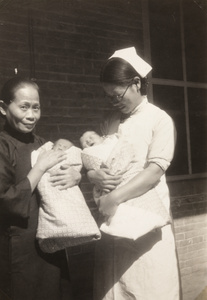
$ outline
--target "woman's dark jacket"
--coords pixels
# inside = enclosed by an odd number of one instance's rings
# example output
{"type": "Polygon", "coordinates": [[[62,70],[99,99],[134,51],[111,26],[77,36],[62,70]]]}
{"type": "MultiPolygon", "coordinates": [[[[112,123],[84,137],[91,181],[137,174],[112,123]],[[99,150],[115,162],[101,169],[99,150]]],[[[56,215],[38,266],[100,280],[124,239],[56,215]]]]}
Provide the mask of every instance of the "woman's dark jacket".
{"type": "Polygon", "coordinates": [[[2,295],[8,296],[10,298],[16,300],[55,300],[60,299],[60,291],[59,287],[60,279],[60,271],[55,255],[46,254],[42,253],[35,238],[38,220],[39,195],[36,188],[32,194],[30,183],[27,176],[31,168],[31,152],[37,149],[44,143],[43,139],[31,133],[27,134],[18,133],[6,124],[4,130],[0,134],[0,299],[4,299],[2,295]]]}

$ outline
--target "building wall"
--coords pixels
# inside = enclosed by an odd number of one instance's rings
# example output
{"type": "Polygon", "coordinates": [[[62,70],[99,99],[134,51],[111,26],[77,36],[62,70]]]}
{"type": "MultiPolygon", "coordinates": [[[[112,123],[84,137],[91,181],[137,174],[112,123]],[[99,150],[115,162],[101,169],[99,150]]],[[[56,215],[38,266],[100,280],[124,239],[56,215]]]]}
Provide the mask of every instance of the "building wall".
{"type": "MultiPolygon", "coordinates": [[[[143,34],[141,0],[98,0],[69,0],[32,1],[18,0],[12,1],[0,0],[0,88],[8,78],[13,77],[16,68],[19,75],[25,75],[35,78],[41,87],[42,117],[37,127],[37,133],[49,140],[53,140],[60,137],[68,138],[77,145],[81,133],[86,130],[98,128],[100,121],[110,108],[104,100],[104,95],[99,82],[99,73],[104,60],[118,48],[133,46],[140,50],[139,55],[144,56],[143,34]]],[[[207,258],[206,229],[207,225],[206,210],[207,196],[205,179],[193,179],[180,181],[168,181],[172,198],[172,210],[175,221],[175,233],[182,278],[184,300],[193,300],[207,284],[207,276],[206,272],[207,258]]],[[[69,262],[76,288],[77,295],[81,292],[80,299],[90,297],[92,285],[93,247],[75,249],[73,253],[69,253],[69,262]]],[[[97,212],[91,196],[91,188],[84,175],[81,186],[88,204],[94,214],[97,212]]],[[[1,119],[0,123],[1,129],[4,123],[1,119]]]]}
{"type": "Polygon", "coordinates": [[[206,179],[193,179],[191,180],[169,181],[168,183],[171,195],[171,206],[174,219],[175,235],[179,261],[182,284],[183,296],[183,300],[195,300],[207,286],[207,210],[207,206],[206,179]]]}

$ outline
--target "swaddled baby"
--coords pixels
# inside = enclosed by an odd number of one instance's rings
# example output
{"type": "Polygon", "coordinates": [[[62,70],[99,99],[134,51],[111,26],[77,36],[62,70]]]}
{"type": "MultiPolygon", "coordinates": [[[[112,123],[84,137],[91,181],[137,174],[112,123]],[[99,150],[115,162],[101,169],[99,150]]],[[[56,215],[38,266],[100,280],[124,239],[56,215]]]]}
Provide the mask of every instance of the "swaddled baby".
{"type": "MultiPolygon", "coordinates": [[[[100,232],[95,221],[92,216],[79,187],[75,186],[64,190],[60,190],[52,185],[50,181],[50,174],[52,170],[61,168],[61,163],[59,163],[47,171],[42,177],[38,184],[38,189],[41,196],[37,233],[37,238],[41,248],[45,252],[51,253],[69,247],[89,242],[100,238],[100,232]]],[[[34,165],[40,152],[53,149],[54,151],[59,150],[66,151],[67,157],[63,164],[67,164],[79,172],[82,168],[81,149],[75,146],[69,141],[65,139],[60,139],[54,143],[48,142],[37,150],[32,152],[32,165],[34,165]]]]}
{"type": "MultiPolygon", "coordinates": [[[[150,231],[163,226],[172,221],[157,193],[155,188],[153,188],[143,195],[129,200],[119,205],[115,215],[111,218],[110,222],[107,220],[101,224],[100,229],[107,234],[119,237],[129,238],[135,240],[150,231]]],[[[87,131],[81,136],[80,141],[83,150],[81,154],[84,167],[88,170],[96,170],[102,167],[108,167],[111,173],[115,174],[119,173],[123,174],[121,183],[118,187],[127,183],[127,182],[141,171],[139,164],[136,160],[134,151],[132,146],[120,136],[117,134],[106,136],[99,136],[95,131],[87,131]]],[[[99,197],[104,197],[104,193],[95,186],[93,190],[94,199],[98,206],[99,197]]]]}

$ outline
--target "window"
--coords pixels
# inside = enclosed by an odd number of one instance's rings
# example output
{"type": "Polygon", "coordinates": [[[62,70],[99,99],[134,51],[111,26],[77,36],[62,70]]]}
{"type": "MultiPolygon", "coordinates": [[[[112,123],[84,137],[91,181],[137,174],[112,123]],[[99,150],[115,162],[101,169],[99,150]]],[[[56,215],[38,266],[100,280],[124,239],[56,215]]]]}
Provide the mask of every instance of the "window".
{"type": "Polygon", "coordinates": [[[199,176],[207,174],[207,64],[206,45],[207,23],[207,2],[203,0],[148,0],[147,5],[145,0],[143,0],[143,9],[144,21],[145,52],[153,67],[151,82],[151,89],[152,101],[157,105],[167,111],[172,117],[175,123],[177,130],[177,142],[174,159],[172,164],[168,171],[167,175],[172,176],[199,176]]]}

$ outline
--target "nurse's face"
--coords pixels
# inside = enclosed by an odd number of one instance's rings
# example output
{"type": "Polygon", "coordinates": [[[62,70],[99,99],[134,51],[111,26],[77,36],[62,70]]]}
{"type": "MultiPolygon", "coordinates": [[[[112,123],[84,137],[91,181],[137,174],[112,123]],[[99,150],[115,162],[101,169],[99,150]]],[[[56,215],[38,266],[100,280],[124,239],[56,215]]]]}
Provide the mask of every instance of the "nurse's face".
{"type": "Polygon", "coordinates": [[[11,99],[11,103],[9,104],[5,110],[6,114],[6,118],[11,127],[18,131],[18,132],[27,133],[31,132],[35,127],[37,123],[40,118],[40,105],[39,94],[37,90],[31,85],[24,85],[16,90],[14,94],[14,99],[11,99]]]}
{"type": "Polygon", "coordinates": [[[103,88],[105,92],[107,97],[114,107],[115,107],[120,111],[125,114],[127,114],[133,111],[136,106],[140,104],[142,100],[140,92],[137,90],[137,86],[136,84],[132,84],[124,86],[125,87],[106,83],[103,83],[103,88]]]}

